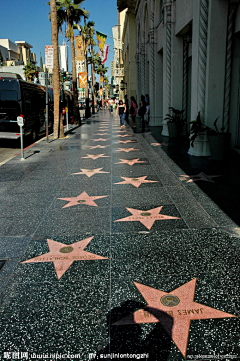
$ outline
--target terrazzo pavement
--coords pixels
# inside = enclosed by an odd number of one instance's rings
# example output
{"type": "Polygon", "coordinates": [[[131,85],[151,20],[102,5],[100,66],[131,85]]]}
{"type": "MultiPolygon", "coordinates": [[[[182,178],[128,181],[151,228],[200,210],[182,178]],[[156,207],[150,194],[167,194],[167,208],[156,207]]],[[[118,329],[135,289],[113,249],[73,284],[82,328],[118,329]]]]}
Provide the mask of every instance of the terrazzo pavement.
{"type": "Polygon", "coordinates": [[[214,162],[212,168],[193,157],[183,155],[183,147],[174,147],[174,140],[161,137],[156,129],[143,133],[128,126],[124,129],[120,129],[118,118],[102,110],[80,127],[69,132],[67,137],[50,142],[43,140],[27,151],[25,162],[18,156],[0,167],[0,199],[1,203],[0,228],[0,360],[88,360],[92,359],[121,360],[138,359],[156,361],[207,360],[240,360],[239,337],[239,226],[235,212],[233,219],[213,200],[226,179],[226,172],[220,173],[214,162]],[[215,182],[195,178],[188,182],[191,177],[202,172],[207,175],[222,175],[211,179],[215,182]],[[141,183],[139,177],[154,181],[141,183]],[[78,199],[83,192],[87,197],[78,199]],[[142,292],[142,288],[147,290],[147,296],[142,292]],[[103,155],[94,160],[96,155],[103,155]]]}

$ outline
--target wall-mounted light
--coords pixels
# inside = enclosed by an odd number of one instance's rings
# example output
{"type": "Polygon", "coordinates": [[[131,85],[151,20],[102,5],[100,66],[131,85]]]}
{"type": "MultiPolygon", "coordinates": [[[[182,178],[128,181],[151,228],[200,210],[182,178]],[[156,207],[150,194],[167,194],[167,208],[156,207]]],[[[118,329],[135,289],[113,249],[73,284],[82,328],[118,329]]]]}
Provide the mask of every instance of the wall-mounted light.
{"type": "Polygon", "coordinates": [[[123,91],[127,89],[127,83],[122,80],[120,82],[120,89],[123,91]]]}

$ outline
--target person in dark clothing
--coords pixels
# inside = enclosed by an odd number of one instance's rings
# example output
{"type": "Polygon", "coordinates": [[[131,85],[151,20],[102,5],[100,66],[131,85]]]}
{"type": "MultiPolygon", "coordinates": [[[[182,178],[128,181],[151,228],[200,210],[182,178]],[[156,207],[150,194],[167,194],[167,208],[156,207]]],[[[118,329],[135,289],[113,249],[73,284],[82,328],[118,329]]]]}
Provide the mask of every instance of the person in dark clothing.
{"type": "Polygon", "coordinates": [[[118,112],[120,119],[120,124],[121,128],[124,128],[125,126],[125,121],[126,109],[126,105],[122,102],[124,101],[120,100],[118,105],[117,108],[116,112],[118,112]]]}
{"type": "Polygon", "coordinates": [[[126,114],[125,119],[128,124],[129,122],[129,118],[128,120],[129,112],[129,102],[127,94],[124,96],[124,100],[126,107],[126,114]]]}
{"type": "Polygon", "coordinates": [[[135,96],[131,96],[130,100],[131,98],[130,114],[132,119],[133,127],[134,128],[136,128],[136,123],[137,107],[138,109],[137,103],[134,97],[135,96]]]}
{"type": "Polygon", "coordinates": [[[147,94],[145,95],[146,107],[147,122],[149,125],[150,117],[150,107],[149,94],[147,94]]]}
{"type": "Polygon", "coordinates": [[[144,118],[146,111],[146,105],[145,96],[143,95],[141,95],[140,107],[139,108],[138,114],[141,118],[142,122],[142,132],[145,132],[145,122],[144,118]]]}

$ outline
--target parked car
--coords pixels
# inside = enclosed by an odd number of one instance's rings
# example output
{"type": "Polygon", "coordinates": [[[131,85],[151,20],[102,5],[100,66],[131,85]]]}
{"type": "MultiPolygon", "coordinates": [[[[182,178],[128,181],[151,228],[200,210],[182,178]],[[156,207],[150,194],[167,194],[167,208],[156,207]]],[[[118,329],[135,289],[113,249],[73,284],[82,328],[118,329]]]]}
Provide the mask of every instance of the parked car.
{"type": "MultiPolygon", "coordinates": [[[[46,133],[45,111],[46,113],[46,92],[40,85],[28,82],[23,80],[20,75],[12,73],[4,73],[0,73],[0,138],[11,139],[19,139],[20,137],[19,127],[17,123],[17,117],[21,115],[24,119],[24,136],[28,136],[31,135],[33,142],[41,134],[46,133]]],[[[53,118],[50,114],[49,119],[49,130],[51,130],[53,123],[53,118]]]]}

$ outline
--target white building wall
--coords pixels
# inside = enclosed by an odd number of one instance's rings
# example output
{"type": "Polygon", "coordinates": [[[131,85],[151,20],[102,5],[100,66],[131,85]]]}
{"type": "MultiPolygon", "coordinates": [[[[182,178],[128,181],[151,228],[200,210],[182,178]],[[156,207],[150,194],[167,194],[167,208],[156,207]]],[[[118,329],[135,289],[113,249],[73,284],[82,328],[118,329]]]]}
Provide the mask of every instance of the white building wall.
{"type": "Polygon", "coordinates": [[[137,87],[138,98],[142,93],[149,93],[152,100],[155,104],[152,110],[150,124],[155,125],[163,125],[163,135],[169,135],[163,120],[168,111],[169,105],[180,110],[185,108],[188,120],[195,120],[199,111],[206,125],[213,127],[214,120],[219,116],[219,128],[225,118],[232,133],[232,147],[237,144],[240,149],[240,122],[239,118],[240,108],[240,77],[239,73],[240,63],[240,1],[214,0],[141,0],[136,3],[135,13],[136,21],[135,31],[136,35],[136,53],[137,87]]]}

